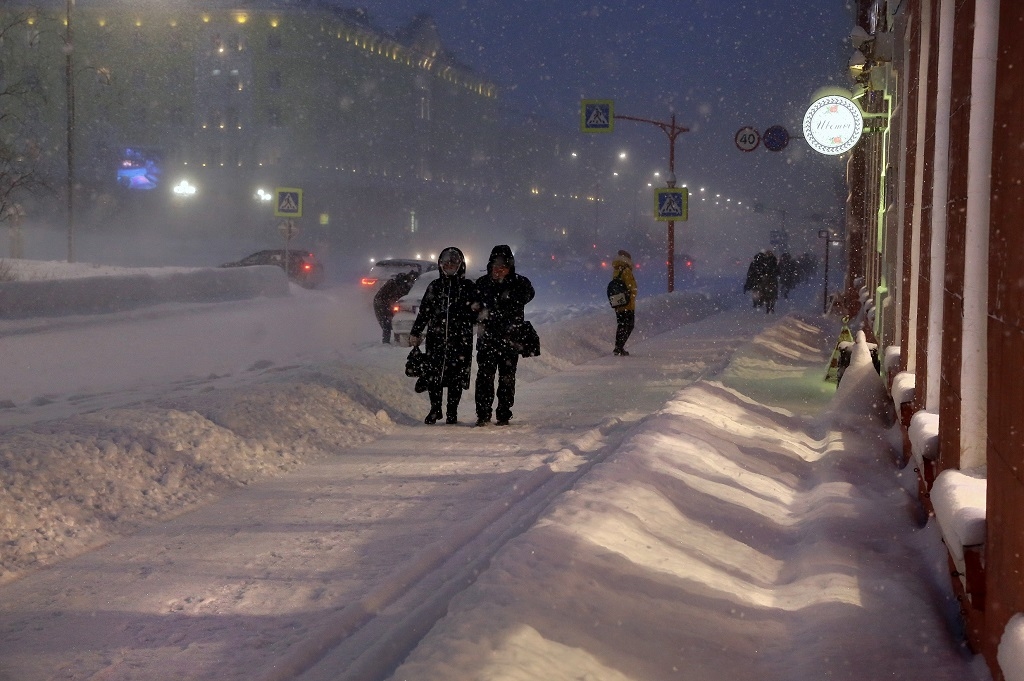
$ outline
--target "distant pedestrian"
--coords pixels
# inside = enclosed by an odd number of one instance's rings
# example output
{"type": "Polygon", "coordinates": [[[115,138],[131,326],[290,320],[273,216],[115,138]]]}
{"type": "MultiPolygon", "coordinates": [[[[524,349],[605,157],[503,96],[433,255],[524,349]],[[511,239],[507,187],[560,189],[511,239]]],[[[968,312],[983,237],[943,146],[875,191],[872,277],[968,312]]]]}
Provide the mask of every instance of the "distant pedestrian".
{"type": "Polygon", "coordinates": [[[479,294],[476,283],[465,278],[466,265],[463,253],[457,247],[446,247],[438,258],[440,276],[428,285],[410,333],[410,344],[418,346],[425,333],[426,343],[427,370],[421,378],[427,389],[430,401],[430,411],[424,420],[425,424],[434,424],[442,415],[443,391],[447,387],[446,423],[457,423],[457,413],[463,390],[469,387],[473,345],[473,327],[481,308],[479,294]]]}
{"type": "Polygon", "coordinates": [[[394,311],[393,307],[398,300],[409,293],[417,277],[417,273],[409,272],[395,275],[382,286],[374,296],[373,305],[376,318],[382,330],[382,343],[390,344],[391,340],[394,311]]]}
{"type": "Polygon", "coordinates": [[[743,292],[752,291],[753,307],[764,305],[766,314],[774,312],[775,305],[778,295],[778,282],[779,276],[777,259],[771,250],[761,250],[751,261],[744,286],[743,292]]]}
{"type": "Polygon", "coordinates": [[[477,374],[475,386],[475,401],[478,427],[491,421],[495,392],[495,377],[497,374],[497,392],[496,425],[507,425],[512,417],[515,394],[516,371],[521,349],[519,331],[524,321],[524,307],[535,297],[535,290],[529,279],[516,272],[513,252],[508,245],[498,245],[492,249],[487,266],[487,273],[476,281],[483,307],[480,315],[482,330],[477,339],[477,374]]]}
{"type": "Polygon", "coordinates": [[[635,318],[636,300],[638,289],[632,268],[633,262],[630,254],[624,250],[619,250],[617,255],[612,264],[613,268],[613,279],[619,279],[625,284],[629,292],[629,301],[624,305],[614,308],[616,316],[616,326],[615,343],[613,354],[620,356],[629,356],[629,352],[624,347],[635,326],[635,318]]]}
{"type": "Polygon", "coordinates": [[[784,299],[788,299],[788,294],[797,284],[799,280],[799,272],[796,260],[794,260],[788,252],[784,252],[778,261],[779,283],[780,290],[784,299]]]}

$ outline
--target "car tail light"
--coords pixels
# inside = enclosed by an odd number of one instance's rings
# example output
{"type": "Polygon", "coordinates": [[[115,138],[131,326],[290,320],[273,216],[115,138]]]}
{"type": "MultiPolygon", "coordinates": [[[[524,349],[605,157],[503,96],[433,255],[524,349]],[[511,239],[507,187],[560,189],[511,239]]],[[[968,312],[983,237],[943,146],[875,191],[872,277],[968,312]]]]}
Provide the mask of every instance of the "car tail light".
{"type": "Polygon", "coordinates": [[[693,265],[693,261],[691,260],[687,260],[685,264],[687,268],[692,268],[693,265]]]}
{"type": "Polygon", "coordinates": [[[308,271],[309,271],[312,269],[312,265],[308,263],[304,263],[303,266],[303,270],[308,271]]]}
{"type": "Polygon", "coordinates": [[[397,305],[393,305],[392,310],[393,313],[397,313],[401,311],[401,306],[396,304],[397,305]]]}
{"type": "Polygon", "coordinates": [[[361,279],[361,284],[364,286],[372,286],[376,284],[377,278],[365,277],[361,279]]]}

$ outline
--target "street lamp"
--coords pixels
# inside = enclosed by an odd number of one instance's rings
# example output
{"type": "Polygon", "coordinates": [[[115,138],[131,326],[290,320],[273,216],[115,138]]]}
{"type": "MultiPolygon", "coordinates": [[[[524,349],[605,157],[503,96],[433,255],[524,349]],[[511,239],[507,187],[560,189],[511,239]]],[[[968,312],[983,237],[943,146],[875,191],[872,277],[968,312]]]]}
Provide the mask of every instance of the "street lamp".
{"type": "Polygon", "coordinates": [[[829,247],[832,240],[832,236],[829,229],[818,229],[818,238],[824,239],[824,267],[823,290],[823,314],[828,312],[828,292],[827,294],[829,275],[829,247]]]}

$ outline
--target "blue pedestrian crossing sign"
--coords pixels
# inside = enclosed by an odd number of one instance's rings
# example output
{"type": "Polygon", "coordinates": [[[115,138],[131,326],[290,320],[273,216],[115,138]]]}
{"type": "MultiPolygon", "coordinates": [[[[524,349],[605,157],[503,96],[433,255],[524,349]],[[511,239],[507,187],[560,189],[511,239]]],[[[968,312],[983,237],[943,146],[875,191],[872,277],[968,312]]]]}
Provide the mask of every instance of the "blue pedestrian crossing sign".
{"type": "Polygon", "coordinates": [[[612,132],[614,128],[614,105],[613,100],[581,100],[581,132],[612,132]]]}
{"type": "Polygon", "coordinates": [[[296,188],[282,188],[280,187],[275,189],[275,217],[298,218],[302,216],[302,198],[303,190],[296,188]]]}
{"type": "Polygon", "coordinates": [[[686,221],[688,217],[688,188],[659,188],[655,190],[655,218],[659,221],[686,221]]]}

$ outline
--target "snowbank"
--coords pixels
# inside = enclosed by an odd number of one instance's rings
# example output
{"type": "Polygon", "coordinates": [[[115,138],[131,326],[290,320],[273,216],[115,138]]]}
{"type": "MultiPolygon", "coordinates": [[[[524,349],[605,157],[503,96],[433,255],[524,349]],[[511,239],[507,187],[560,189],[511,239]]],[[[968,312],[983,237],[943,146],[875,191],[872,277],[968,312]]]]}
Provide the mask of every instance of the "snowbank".
{"type": "Polygon", "coordinates": [[[115,268],[113,273],[102,269],[71,265],[66,269],[62,268],[65,263],[25,263],[21,261],[7,261],[18,280],[0,283],[0,318],[13,318],[106,313],[171,302],[211,302],[249,298],[257,296],[283,296],[289,293],[288,281],[282,269],[273,266],[236,268],[115,268]]]}

